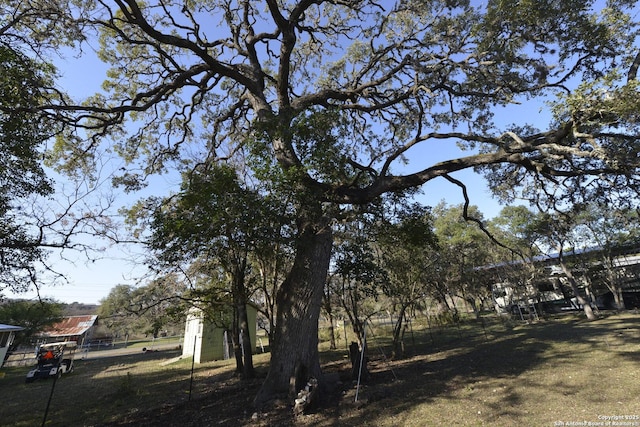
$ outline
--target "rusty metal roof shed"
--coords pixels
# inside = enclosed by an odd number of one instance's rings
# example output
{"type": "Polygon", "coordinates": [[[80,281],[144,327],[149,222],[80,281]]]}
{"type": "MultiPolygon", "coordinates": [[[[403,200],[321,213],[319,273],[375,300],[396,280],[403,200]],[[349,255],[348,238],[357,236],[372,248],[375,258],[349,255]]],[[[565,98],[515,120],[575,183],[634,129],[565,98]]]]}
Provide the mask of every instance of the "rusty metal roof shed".
{"type": "Polygon", "coordinates": [[[52,338],[57,337],[81,336],[91,329],[94,325],[97,319],[98,315],[81,315],[79,316],[74,316],[66,317],[59,321],[43,332],[43,336],[52,338]]]}

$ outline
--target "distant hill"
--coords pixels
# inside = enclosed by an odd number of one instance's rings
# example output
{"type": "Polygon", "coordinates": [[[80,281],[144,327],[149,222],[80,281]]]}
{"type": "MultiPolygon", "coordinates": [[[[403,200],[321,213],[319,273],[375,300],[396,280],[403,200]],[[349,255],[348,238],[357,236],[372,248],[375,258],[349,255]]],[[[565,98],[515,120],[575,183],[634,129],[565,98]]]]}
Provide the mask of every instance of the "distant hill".
{"type": "MultiPolygon", "coordinates": [[[[48,303],[56,304],[61,306],[62,310],[62,316],[92,315],[97,315],[99,306],[98,304],[89,304],[76,302],[70,303],[64,303],[51,299],[46,298],[42,300],[48,303]]],[[[18,298],[12,299],[9,298],[3,299],[0,296],[0,305],[4,304],[8,304],[13,302],[26,301],[33,301],[35,300],[18,298]]]]}
{"type": "Polygon", "coordinates": [[[75,302],[69,304],[63,304],[63,315],[66,316],[89,315],[97,314],[98,309],[99,305],[93,304],[87,304],[75,302]]]}

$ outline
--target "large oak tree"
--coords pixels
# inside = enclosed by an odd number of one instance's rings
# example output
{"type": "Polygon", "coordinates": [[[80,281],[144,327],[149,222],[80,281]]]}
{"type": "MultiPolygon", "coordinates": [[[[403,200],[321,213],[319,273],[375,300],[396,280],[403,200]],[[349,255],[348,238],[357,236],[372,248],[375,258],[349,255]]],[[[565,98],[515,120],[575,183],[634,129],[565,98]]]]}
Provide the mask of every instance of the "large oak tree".
{"type": "Polygon", "coordinates": [[[555,203],[582,186],[635,189],[638,164],[636,58],[636,22],[624,13],[636,2],[610,0],[605,8],[594,10],[594,0],[492,1],[477,5],[465,0],[400,0],[386,3],[373,0],[146,0],[98,0],[81,5],[88,10],[74,9],[87,35],[100,34],[99,58],[112,65],[101,93],[80,103],[66,102],[48,107],[49,111],[87,134],[79,133],[59,150],[86,155],[105,142],[131,163],[118,182],[136,189],[147,174],[163,171],[175,164],[182,168],[244,154],[260,179],[281,179],[296,196],[297,242],[294,265],[280,287],[270,370],[256,402],[261,402],[281,391],[293,391],[309,376],[321,377],[317,346],[317,324],[332,246],[332,215],[340,204],[366,204],[386,193],[405,190],[464,169],[488,168],[494,189],[505,193],[525,182],[529,190],[544,187],[555,203]],[[543,100],[556,101],[552,123],[534,123],[543,100]],[[450,158],[436,157],[447,146],[450,158]],[[411,159],[413,169],[403,168],[406,159],[411,159]]]}

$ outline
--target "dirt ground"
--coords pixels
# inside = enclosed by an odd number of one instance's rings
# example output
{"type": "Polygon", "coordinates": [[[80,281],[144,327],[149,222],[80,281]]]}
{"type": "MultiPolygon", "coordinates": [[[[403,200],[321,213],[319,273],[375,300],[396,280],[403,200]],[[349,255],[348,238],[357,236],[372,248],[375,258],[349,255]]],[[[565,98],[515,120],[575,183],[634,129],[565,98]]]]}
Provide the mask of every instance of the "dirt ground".
{"type": "Polygon", "coordinates": [[[344,405],[346,401],[354,401],[356,384],[348,379],[351,367],[346,363],[331,367],[334,372],[324,372],[331,383],[316,401],[315,405],[303,414],[295,416],[293,412],[293,400],[285,396],[270,402],[258,412],[251,403],[262,383],[265,372],[259,372],[257,378],[250,380],[243,380],[230,373],[209,378],[205,391],[198,397],[183,403],[172,405],[168,404],[161,407],[138,412],[116,422],[100,425],[104,427],[145,426],[237,426],[248,425],[260,427],[273,426],[283,426],[332,425],[339,417],[339,408],[349,407],[358,408],[356,403],[344,405]]]}
{"type": "Polygon", "coordinates": [[[145,409],[140,408],[102,427],[139,426],[305,426],[323,427],[334,426],[416,427],[429,426],[498,426],[529,425],[533,426],[570,425],[574,422],[598,422],[603,415],[620,414],[640,421],[640,401],[634,399],[640,392],[640,317],[634,312],[589,322],[576,318],[538,322],[533,324],[495,325],[487,331],[477,325],[459,328],[449,328],[440,335],[425,336],[422,344],[418,343],[413,354],[404,359],[390,360],[371,349],[369,365],[371,377],[358,389],[350,377],[350,365],[347,357],[323,363],[323,370],[331,386],[321,394],[316,407],[298,416],[293,415],[293,399],[283,396],[257,412],[251,403],[266,374],[266,366],[260,366],[256,380],[243,381],[227,370],[200,377],[198,391],[191,400],[145,409]],[[360,398],[356,403],[356,389],[360,398]]]}

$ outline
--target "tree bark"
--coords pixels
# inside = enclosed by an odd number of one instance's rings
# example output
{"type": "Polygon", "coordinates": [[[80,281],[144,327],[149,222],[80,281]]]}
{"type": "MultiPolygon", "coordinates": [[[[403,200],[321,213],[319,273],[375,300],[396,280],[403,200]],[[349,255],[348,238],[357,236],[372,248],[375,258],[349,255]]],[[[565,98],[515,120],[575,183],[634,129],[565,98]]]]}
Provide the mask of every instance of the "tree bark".
{"type": "Polygon", "coordinates": [[[623,310],[626,308],[625,305],[624,300],[621,289],[616,287],[614,291],[612,291],[614,298],[614,306],[615,304],[617,310],[623,310]]]}
{"type": "Polygon", "coordinates": [[[408,305],[402,304],[398,316],[397,320],[395,323],[393,332],[392,353],[392,358],[397,359],[404,358],[404,348],[403,337],[404,335],[403,330],[405,314],[407,306],[408,305]]]}
{"type": "Polygon", "coordinates": [[[237,304],[233,312],[233,321],[231,333],[231,338],[236,365],[235,373],[242,374],[244,370],[243,361],[241,350],[241,346],[239,340],[239,317],[238,315],[237,304]]]}
{"type": "Polygon", "coordinates": [[[255,375],[252,357],[253,349],[250,336],[247,309],[245,300],[244,304],[238,304],[237,311],[238,309],[238,315],[240,339],[241,350],[244,363],[242,372],[245,379],[253,378],[255,375]]]}
{"type": "Polygon", "coordinates": [[[324,308],[327,314],[328,319],[329,323],[330,341],[330,349],[333,350],[337,349],[337,346],[335,336],[334,319],[331,300],[331,294],[327,286],[325,286],[326,293],[324,295],[324,308]]]}
{"type": "Polygon", "coordinates": [[[596,320],[597,318],[592,309],[589,302],[581,295],[575,279],[571,271],[568,267],[564,262],[562,256],[559,257],[559,263],[562,269],[566,276],[570,286],[576,297],[579,303],[583,306],[583,310],[588,320],[596,320]]]}
{"type": "Polygon", "coordinates": [[[247,307],[249,301],[245,284],[245,279],[247,267],[247,261],[245,256],[241,261],[236,263],[236,268],[233,275],[233,296],[235,304],[236,325],[235,336],[239,344],[236,354],[236,360],[240,360],[241,364],[238,364],[238,372],[242,374],[245,379],[253,378],[255,375],[252,357],[253,351],[250,337],[247,307]]]}
{"type": "Polygon", "coordinates": [[[269,372],[254,401],[255,406],[260,406],[279,394],[287,393],[291,396],[295,396],[298,390],[304,387],[309,378],[313,377],[321,381],[322,372],[320,366],[318,350],[318,323],[333,242],[332,233],[328,218],[316,214],[319,210],[318,204],[313,213],[300,215],[299,228],[295,258],[291,271],[279,289],[276,297],[277,305],[276,323],[269,372]]]}
{"type": "Polygon", "coordinates": [[[352,330],[357,339],[360,346],[364,345],[365,322],[362,321],[359,316],[358,305],[359,301],[355,298],[350,298],[349,304],[345,303],[344,302],[342,306],[347,316],[352,327],[352,330]]]}
{"type": "Polygon", "coordinates": [[[367,366],[366,350],[366,346],[362,347],[357,344],[356,342],[352,342],[349,347],[350,359],[352,367],[351,372],[351,379],[355,381],[357,380],[366,381],[368,380],[369,374],[367,366]]]}
{"type": "Polygon", "coordinates": [[[620,281],[614,270],[612,257],[608,256],[604,258],[603,263],[604,263],[607,275],[607,279],[605,283],[607,287],[612,293],[614,300],[614,305],[616,310],[625,310],[624,301],[621,288],[619,285],[620,281]]]}

